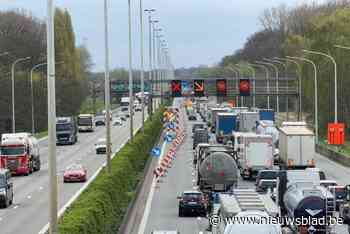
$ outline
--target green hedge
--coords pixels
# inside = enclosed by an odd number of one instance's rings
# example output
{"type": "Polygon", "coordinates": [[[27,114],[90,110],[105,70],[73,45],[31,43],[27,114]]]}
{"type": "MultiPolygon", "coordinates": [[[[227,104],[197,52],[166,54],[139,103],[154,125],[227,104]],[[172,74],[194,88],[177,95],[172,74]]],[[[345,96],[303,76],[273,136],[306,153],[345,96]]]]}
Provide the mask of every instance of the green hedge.
{"type": "Polygon", "coordinates": [[[162,126],[161,119],[163,108],[153,115],[152,120],[148,120],[145,124],[144,133],[139,133],[134,137],[134,141],[125,145],[112,160],[112,171],[110,175],[103,170],[97,177],[64,214],[59,221],[59,234],[78,234],[83,233],[90,234],[115,234],[120,226],[129,204],[133,198],[137,184],[140,180],[150,151],[158,139],[162,126]]]}

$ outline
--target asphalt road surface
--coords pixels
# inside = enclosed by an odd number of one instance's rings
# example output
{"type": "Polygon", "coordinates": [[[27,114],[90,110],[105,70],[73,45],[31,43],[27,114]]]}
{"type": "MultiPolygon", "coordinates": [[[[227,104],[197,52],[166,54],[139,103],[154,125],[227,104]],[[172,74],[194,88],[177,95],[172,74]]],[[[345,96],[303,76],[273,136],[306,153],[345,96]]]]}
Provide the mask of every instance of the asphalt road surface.
{"type": "MultiPolygon", "coordinates": [[[[14,188],[14,204],[6,209],[0,209],[0,234],[37,234],[48,222],[49,218],[48,207],[49,207],[48,198],[48,143],[46,139],[40,143],[40,149],[42,165],[41,170],[28,176],[19,176],[13,178],[14,188]]],[[[77,145],[57,146],[57,160],[59,192],[59,209],[64,206],[75,193],[82,187],[84,183],[73,183],[63,184],[63,170],[69,165],[75,162],[81,162],[87,169],[88,173],[88,177],[92,176],[97,169],[105,162],[106,157],[102,154],[96,156],[94,145],[99,138],[105,138],[105,127],[96,127],[95,132],[91,133],[79,133],[77,145]]],[[[112,136],[113,152],[123,143],[129,138],[129,118],[127,122],[123,122],[123,126],[112,126],[111,136],[112,136]]],[[[141,112],[135,112],[134,127],[140,127],[141,123],[141,112]]]]}
{"type": "MultiPolygon", "coordinates": [[[[198,220],[198,217],[178,217],[178,200],[175,198],[185,190],[194,190],[193,181],[195,178],[195,174],[193,174],[192,161],[192,140],[191,135],[187,135],[184,143],[179,150],[177,154],[178,156],[169,171],[168,175],[163,179],[163,183],[159,183],[159,188],[155,190],[146,227],[144,234],[148,234],[155,230],[176,230],[183,234],[190,234],[197,233],[200,231],[205,231],[208,225],[207,219],[198,220]]],[[[317,166],[326,172],[327,179],[335,180],[340,184],[349,184],[350,173],[350,169],[333,162],[320,155],[316,155],[317,166]]],[[[333,231],[338,234],[344,234],[348,233],[346,224],[340,226],[336,226],[333,231]]],[[[254,187],[253,182],[239,180],[239,187],[254,187]]],[[[188,122],[187,127],[188,132],[190,134],[192,122],[188,122]]]]}

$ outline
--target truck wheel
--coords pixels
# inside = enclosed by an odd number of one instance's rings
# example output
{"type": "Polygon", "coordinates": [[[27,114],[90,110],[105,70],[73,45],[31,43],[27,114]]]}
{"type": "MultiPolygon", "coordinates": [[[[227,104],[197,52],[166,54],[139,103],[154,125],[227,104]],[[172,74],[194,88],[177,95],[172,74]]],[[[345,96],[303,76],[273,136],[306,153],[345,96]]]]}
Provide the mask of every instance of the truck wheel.
{"type": "Polygon", "coordinates": [[[41,162],[39,158],[36,162],[35,168],[34,169],[35,171],[39,171],[41,168],[41,162]]]}

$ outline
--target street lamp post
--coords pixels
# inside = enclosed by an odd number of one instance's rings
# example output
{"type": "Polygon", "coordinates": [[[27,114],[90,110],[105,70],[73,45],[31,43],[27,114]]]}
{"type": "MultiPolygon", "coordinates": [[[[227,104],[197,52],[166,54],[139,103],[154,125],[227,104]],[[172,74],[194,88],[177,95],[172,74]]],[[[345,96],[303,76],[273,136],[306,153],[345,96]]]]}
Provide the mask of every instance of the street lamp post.
{"type": "Polygon", "coordinates": [[[338,123],[338,116],[337,99],[337,64],[334,58],[331,56],[325,53],[315,51],[307,50],[303,50],[303,52],[310,54],[322,55],[323,56],[328,58],[333,62],[334,66],[334,83],[335,81],[334,88],[334,105],[335,111],[334,122],[337,123],[338,123]]]}
{"type": "Polygon", "coordinates": [[[110,114],[111,116],[110,107],[110,81],[109,60],[109,42],[108,21],[108,4],[107,0],[104,0],[104,24],[105,28],[104,30],[105,36],[104,34],[105,43],[104,41],[105,47],[105,98],[106,120],[106,150],[107,172],[111,174],[111,125],[110,114]]]}
{"type": "MultiPolygon", "coordinates": [[[[159,22],[158,20],[154,20],[152,21],[152,25],[153,31],[152,29],[153,34],[152,39],[153,47],[152,45],[153,62],[152,60],[153,66],[153,74],[154,84],[155,92],[157,89],[157,74],[156,57],[156,31],[161,31],[161,29],[157,29],[155,28],[155,24],[159,22]]],[[[157,108],[157,104],[158,102],[157,97],[155,101],[154,99],[155,110],[157,108]]]]}
{"type": "Polygon", "coordinates": [[[318,144],[318,128],[319,130],[318,125],[318,87],[317,72],[317,68],[316,64],[312,60],[301,57],[299,57],[285,56],[290,59],[294,59],[306,62],[312,65],[313,66],[314,74],[314,85],[315,89],[314,94],[314,112],[315,110],[314,116],[315,134],[315,143],[318,144]]]}
{"type": "Polygon", "coordinates": [[[144,85],[144,53],[143,32],[143,5],[142,0],[140,0],[140,8],[139,6],[140,14],[140,52],[141,72],[140,76],[141,82],[141,96],[142,114],[142,122],[141,129],[143,133],[144,131],[145,114],[145,110],[144,85]]]}
{"type": "MultiPolygon", "coordinates": [[[[287,67],[288,66],[284,63],[276,59],[264,59],[267,61],[281,65],[284,69],[284,75],[286,75],[287,67]]],[[[287,93],[286,97],[286,118],[288,122],[289,120],[289,98],[287,93]]],[[[288,93],[288,81],[287,79],[287,84],[286,89],[287,87],[287,91],[288,93]]],[[[279,88],[279,82],[278,84],[278,90],[279,88]]]]}
{"type": "Polygon", "coordinates": [[[29,60],[32,57],[24,57],[26,58],[22,58],[15,60],[12,64],[11,69],[12,93],[12,132],[15,133],[16,131],[15,126],[15,67],[17,63],[29,60]]]}
{"type": "MultiPolygon", "coordinates": [[[[276,80],[278,80],[278,77],[279,75],[277,66],[276,66],[272,63],[257,61],[255,62],[258,64],[259,64],[272,67],[275,71],[276,80]]],[[[279,109],[278,96],[278,89],[277,90],[277,100],[275,101],[277,101],[276,105],[277,103],[276,110],[277,114],[279,113],[279,109]]],[[[278,87],[276,84],[277,89],[278,87]]]]}
{"type": "Polygon", "coordinates": [[[150,101],[149,99],[150,113],[148,114],[152,115],[153,111],[153,82],[154,78],[152,75],[153,66],[152,61],[152,13],[155,12],[155,9],[145,9],[145,13],[146,11],[149,15],[148,14],[149,28],[149,73],[150,91],[150,101]]]}
{"type": "Polygon", "coordinates": [[[270,93],[269,78],[269,70],[266,66],[261,64],[258,62],[255,63],[257,64],[250,64],[250,66],[251,66],[263,69],[265,71],[267,83],[267,93],[268,91],[267,100],[267,108],[270,109],[270,96],[269,91],[270,93]]]}
{"type": "Polygon", "coordinates": [[[57,176],[56,153],[56,103],[55,80],[55,45],[54,22],[54,13],[55,9],[54,7],[53,0],[48,0],[47,3],[47,57],[48,70],[47,68],[48,102],[48,162],[49,184],[50,188],[49,193],[49,223],[50,227],[49,234],[58,234],[57,220],[58,210],[58,189],[57,176]]]}
{"type": "Polygon", "coordinates": [[[276,110],[278,115],[279,113],[279,71],[278,67],[274,64],[274,61],[270,59],[265,58],[262,60],[269,62],[268,64],[275,70],[276,76],[276,93],[277,91],[276,96],[277,94],[276,99],[276,110]]]}
{"type": "Polygon", "coordinates": [[[133,84],[132,65],[132,40],[131,21],[131,0],[128,0],[128,26],[129,34],[128,32],[129,38],[129,106],[130,120],[129,124],[130,124],[130,139],[132,142],[133,138],[133,119],[134,115],[133,104],[134,104],[133,97],[133,84]]]}
{"type": "Polygon", "coordinates": [[[281,58],[275,57],[274,59],[276,60],[288,62],[295,64],[297,67],[297,72],[299,77],[298,78],[298,86],[299,98],[299,102],[298,106],[299,106],[298,116],[298,120],[301,121],[303,119],[302,114],[302,105],[303,107],[302,98],[302,90],[301,73],[301,67],[299,63],[292,59],[281,58]]]}
{"type": "Polygon", "coordinates": [[[157,106],[162,102],[161,89],[161,69],[160,60],[161,42],[161,38],[164,36],[158,33],[162,31],[162,29],[161,28],[157,28],[156,30],[155,28],[156,34],[156,44],[155,49],[156,47],[155,55],[157,67],[156,71],[157,81],[157,89],[160,95],[157,106]]]}
{"type": "Polygon", "coordinates": [[[267,93],[268,91],[267,100],[267,105],[268,107],[266,108],[270,109],[270,72],[268,68],[266,67],[271,65],[270,64],[270,63],[263,62],[257,61],[254,63],[258,64],[264,68],[266,73],[267,85],[267,93]]]}
{"type": "Polygon", "coordinates": [[[38,64],[33,67],[30,72],[30,81],[31,97],[31,112],[32,128],[32,134],[36,133],[35,132],[35,128],[34,111],[34,100],[33,83],[33,74],[34,70],[42,66],[48,65],[47,64],[47,62],[45,63],[38,64]]]}

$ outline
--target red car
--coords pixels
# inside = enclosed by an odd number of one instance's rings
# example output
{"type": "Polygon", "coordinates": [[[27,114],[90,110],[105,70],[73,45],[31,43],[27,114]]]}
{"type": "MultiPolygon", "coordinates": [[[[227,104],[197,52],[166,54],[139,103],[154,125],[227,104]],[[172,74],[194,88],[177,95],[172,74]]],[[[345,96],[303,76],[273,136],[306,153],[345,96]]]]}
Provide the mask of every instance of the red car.
{"type": "Polygon", "coordinates": [[[80,164],[74,164],[70,166],[65,169],[63,177],[64,178],[64,182],[86,182],[87,178],[87,170],[80,164]]]}

